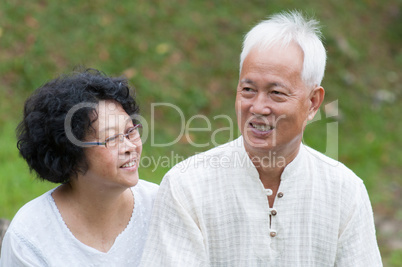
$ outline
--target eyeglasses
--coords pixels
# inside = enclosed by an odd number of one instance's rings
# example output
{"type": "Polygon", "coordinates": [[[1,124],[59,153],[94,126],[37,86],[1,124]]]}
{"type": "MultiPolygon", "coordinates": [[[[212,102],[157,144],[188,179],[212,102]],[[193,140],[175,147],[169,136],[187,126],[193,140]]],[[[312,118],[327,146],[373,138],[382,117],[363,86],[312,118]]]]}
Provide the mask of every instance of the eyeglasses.
{"type": "Polygon", "coordinates": [[[142,124],[137,124],[133,127],[129,128],[126,134],[121,133],[115,135],[108,138],[103,142],[84,142],[83,145],[88,146],[104,145],[105,147],[110,148],[117,147],[117,145],[123,143],[125,138],[126,138],[133,143],[138,143],[141,139],[141,134],[140,132],[142,128],[142,124]]]}

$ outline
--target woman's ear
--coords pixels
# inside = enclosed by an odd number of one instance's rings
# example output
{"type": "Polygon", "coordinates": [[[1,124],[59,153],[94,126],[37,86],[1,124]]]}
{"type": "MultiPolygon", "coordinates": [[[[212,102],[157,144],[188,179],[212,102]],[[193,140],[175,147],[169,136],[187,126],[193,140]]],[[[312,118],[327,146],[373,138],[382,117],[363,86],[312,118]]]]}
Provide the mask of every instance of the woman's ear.
{"type": "Polygon", "coordinates": [[[322,103],[324,98],[325,92],[324,88],[320,86],[318,86],[314,88],[310,94],[309,101],[310,99],[310,105],[308,117],[308,120],[312,120],[317,112],[322,103]]]}

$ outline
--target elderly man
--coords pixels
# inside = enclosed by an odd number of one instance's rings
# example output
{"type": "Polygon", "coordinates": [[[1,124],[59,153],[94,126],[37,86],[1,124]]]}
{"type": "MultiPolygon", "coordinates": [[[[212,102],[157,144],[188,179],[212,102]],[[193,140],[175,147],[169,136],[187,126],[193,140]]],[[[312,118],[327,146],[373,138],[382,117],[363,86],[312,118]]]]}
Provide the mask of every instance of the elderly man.
{"type": "Polygon", "coordinates": [[[171,169],[163,179],[155,206],[148,240],[142,262],[143,266],[170,266],[174,267],[215,266],[382,266],[376,239],[372,210],[366,189],[361,179],[345,166],[302,144],[303,132],[308,121],[313,119],[324,98],[324,89],[320,85],[324,74],[326,55],[315,20],[307,20],[296,12],[275,15],[254,27],[245,37],[240,65],[240,74],[235,105],[241,137],[231,142],[190,158],[171,169]]]}

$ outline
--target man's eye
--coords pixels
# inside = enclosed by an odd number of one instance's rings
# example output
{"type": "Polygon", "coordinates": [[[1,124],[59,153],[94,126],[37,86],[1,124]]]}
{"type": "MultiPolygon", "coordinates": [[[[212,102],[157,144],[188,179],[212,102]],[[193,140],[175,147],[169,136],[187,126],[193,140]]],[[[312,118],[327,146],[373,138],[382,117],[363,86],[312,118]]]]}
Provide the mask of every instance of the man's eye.
{"type": "Polygon", "coordinates": [[[269,93],[271,94],[271,99],[273,99],[275,101],[279,102],[283,102],[287,100],[287,94],[281,91],[273,90],[269,93]]]}
{"type": "Polygon", "coordinates": [[[244,90],[242,91],[249,92],[253,92],[254,90],[252,88],[246,87],[242,89],[244,90]]]}

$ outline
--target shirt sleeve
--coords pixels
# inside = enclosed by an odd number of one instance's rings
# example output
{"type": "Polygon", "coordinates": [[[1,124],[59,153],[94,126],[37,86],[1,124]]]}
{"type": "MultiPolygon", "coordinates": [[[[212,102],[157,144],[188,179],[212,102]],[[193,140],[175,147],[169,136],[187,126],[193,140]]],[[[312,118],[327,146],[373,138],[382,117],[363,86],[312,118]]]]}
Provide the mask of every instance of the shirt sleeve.
{"type": "Polygon", "coordinates": [[[375,228],[374,224],[373,213],[367,191],[363,183],[362,182],[356,193],[350,214],[346,217],[346,221],[340,229],[336,260],[335,266],[352,266],[350,267],[382,266],[381,258],[376,239],[375,228]]]}
{"type": "Polygon", "coordinates": [[[2,243],[2,247],[0,259],[0,267],[17,266],[38,267],[43,266],[47,266],[46,262],[42,260],[39,254],[31,244],[11,231],[7,231],[5,235],[2,243]]]}
{"type": "Polygon", "coordinates": [[[191,213],[191,209],[188,200],[184,199],[185,194],[182,188],[175,179],[170,179],[169,172],[164,178],[160,186],[157,198],[156,198],[150,225],[148,237],[142,258],[141,265],[145,267],[154,266],[176,267],[179,266],[208,266],[208,258],[203,236],[194,214],[191,213]]]}

